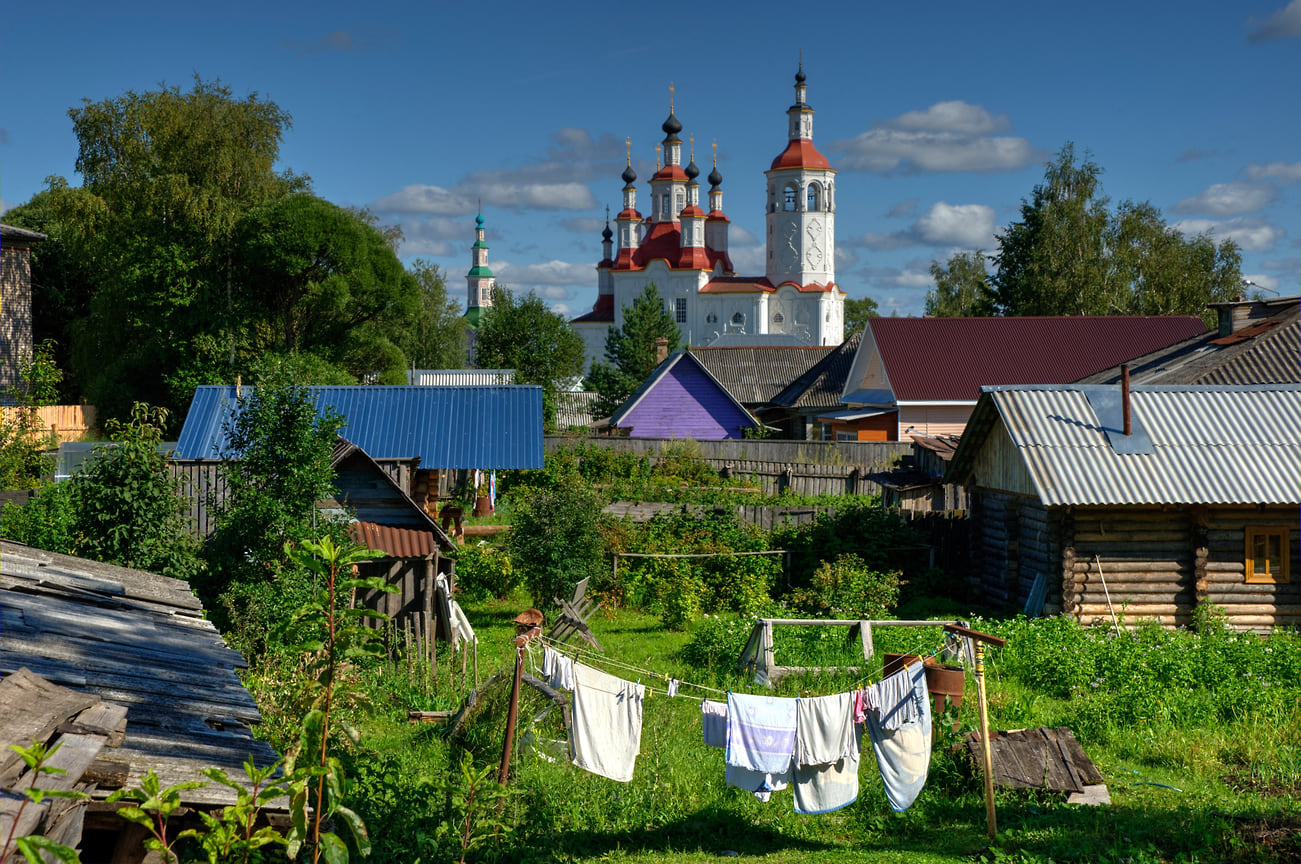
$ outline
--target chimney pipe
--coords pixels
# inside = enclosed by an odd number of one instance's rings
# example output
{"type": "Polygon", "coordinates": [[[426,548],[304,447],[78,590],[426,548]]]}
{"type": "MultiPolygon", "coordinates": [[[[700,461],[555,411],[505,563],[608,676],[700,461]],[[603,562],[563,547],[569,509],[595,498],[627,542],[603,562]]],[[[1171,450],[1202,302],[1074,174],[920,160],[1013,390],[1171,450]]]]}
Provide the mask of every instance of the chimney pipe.
{"type": "Polygon", "coordinates": [[[658,337],[654,340],[656,363],[657,365],[664,362],[667,358],[668,354],[668,341],[666,337],[658,337]]]}
{"type": "Polygon", "coordinates": [[[1131,435],[1130,385],[1129,365],[1124,363],[1121,367],[1121,385],[1122,405],[1123,433],[1126,437],[1131,435]]]}

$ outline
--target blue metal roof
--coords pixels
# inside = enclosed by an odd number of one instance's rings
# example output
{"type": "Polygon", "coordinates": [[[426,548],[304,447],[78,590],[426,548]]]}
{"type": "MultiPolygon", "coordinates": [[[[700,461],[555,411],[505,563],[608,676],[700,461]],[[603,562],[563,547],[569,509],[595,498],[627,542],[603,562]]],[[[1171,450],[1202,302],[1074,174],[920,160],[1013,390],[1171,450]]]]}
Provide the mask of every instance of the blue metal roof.
{"type": "MultiPolygon", "coordinates": [[[[317,411],[330,407],[343,416],[345,424],[339,433],[377,459],[420,456],[423,469],[539,469],[544,467],[542,388],[529,385],[491,386],[327,386],[306,388],[317,411]]],[[[177,445],[178,456],[183,459],[220,458],[226,443],[225,424],[237,402],[235,387],[203,385],[196,390],[177,445]]],[[[253,388],[242,388],[246,401],[253,388]]]]}

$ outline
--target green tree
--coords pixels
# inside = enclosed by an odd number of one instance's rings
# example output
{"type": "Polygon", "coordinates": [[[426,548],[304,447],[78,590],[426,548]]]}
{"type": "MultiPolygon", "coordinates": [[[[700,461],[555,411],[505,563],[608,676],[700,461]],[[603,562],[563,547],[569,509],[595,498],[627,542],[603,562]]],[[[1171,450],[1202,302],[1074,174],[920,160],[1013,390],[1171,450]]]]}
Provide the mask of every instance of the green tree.
{"type": "Polygon", "coordinates": [[[1230,299],[1241,290],[1240,255],[1231,239],[1217,245],[1205,235],[1187,239],[1179,231],[1166,225],[1155,206],[1125,201],[1113,213],[1098,181],[1103,170],[1087,155],[1077,164],[1073,143],[1067,142],[1046,168],[1043,182],[1035,186],[1031,199],[1022,203],[1020,220],[1008,226],[1000,237],[1001,249],[993,259],[997,269],[990,279],[990,300],[997,315],[1198,314],[1210,319],[1206,304],[1230,299]]]}
{"type": "Polygon", "coordinates": [[[927,292],[925,304],[925,315],[929,317],[964,317],[990,315],[992,311],[989,304],[989,279],[985,265],[986,257],[981,250],[955,253],[943,266],[937,261],[931,261],[930,272],[937,286],[927,292]]]}
{"type": "Polygon", "coordinates": [[[550,488],[531,490],[513,499],[512,525],[505,542],[515,570],[524,574],[525,583],[537,608],[547,608],[554,597],[569,596],[577,582],[584,578],[601,576],[607,567],[605,543],[600,530],[602,502],[590,488],[577,479],[568,479],[550,488]]]}
{"type": "Polygon", "coordinates": [[[421,312],[421,288],[416,278],[405,270],[379,230],[343,208],[308,194],[293,194],[250,209],[234,229],[234,248],[238,249],[236,315],[249,332],[249,345],[258,354],[311,354],[359,379],[375,373],[381,383],[406,383],[407,357],[391,337],[421,312]]]}
{"type": "Polygon", "coordinates": [[[8,395],[16,404],[6,417],[0,419],[0,488],[22,490],[36,488],[44,483],[54,464],[50,450],[57,448],[55,436],[45,427],[37,412],[39,406],[54,404],[58,397],[58,388],[64,374],[54,361],[55,347],[53,341],[44,341],[34,346],[31,353],[20,361],[18,371],[18,384],[9,389],[8,395]]]}
{"type": "Polygon", "coordinates": [[[864,330],[868,318],[879,317],[879,306],[875,299],[868,297],[861,298],[846,298],[844,302],[844,331],[846,336],[864,330]]]}
{"type": "Polygon", "coordinates": [[[331,457],[341,423],[337,414],[318,415],[304,389],[265,378],[247,394],[227,424],[221,474],[227,489],[226,498],[212,503],[216,529],[203,551],[209,569],[196,586],[215,622],[241,647],[257,655],[268,645],[267,640],[287,612],[309,601],[314,589],[311,574],[288,559],[284,548],[333,529],[343,543],[343,523],[330,521],[316,509],[316,501],[332,497],[335,492],[331,457]]]}
{"type": "Polygon", "coordinates": [[[468,323],[464,317],[458,303],[450,298],[446,286],[445,275],[437,265],[422,259],[417,259],[409,267],[420,287],[420,309],[409,321],[402,333],[398,344],[415,367],[425,369],[459,369],[466,365],[468,323]]]}
{"type": "Polygon", "coordinates": [[[582,375],[585,357],[583,341],[563,317],[551,311],[533,291],[520,298],[499,285],[493,292],[493,305],[485,311],[474,334],[474,365],[479,368],[515,369],[517,383],[539,385],[543,387],[545,422],[548,428],[554,427],[556,393],[569,389],[571,383],[582,375]]]}
{"type": "Polygon", "coordinates": [[[593,409],[598,416],[610,416],[657,367],[655,339],[666,338],[669,352],[678,349],[681,341],[681,332],[653,283],[647,285],[631,307],[624,306],[622,327],[609,327],[605,343],[604,362],[594,361],[584,385],[600,395],[593,409]]]}

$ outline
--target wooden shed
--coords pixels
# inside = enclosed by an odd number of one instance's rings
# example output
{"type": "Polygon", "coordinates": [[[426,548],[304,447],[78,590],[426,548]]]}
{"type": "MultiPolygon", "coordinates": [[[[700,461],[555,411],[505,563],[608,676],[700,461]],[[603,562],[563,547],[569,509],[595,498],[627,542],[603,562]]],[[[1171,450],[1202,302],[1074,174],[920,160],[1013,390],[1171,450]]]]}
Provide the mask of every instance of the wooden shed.
{"type": "MultiPolygon", "coordinates": [[[[141,830],[116,815],[117,805],[104,802],[114,788],[136,787],[151,769],[165,785],[201,780],[205,786],[180,793],[186,808],[215,809],[236,802],[233,791],[202,776],[202,768],[222,768],[235,781],[244,777],[243,763],[250,758],[260,767],[277,761],[272,747],[254,738],[250,727],[262,721],[256,704],[235,673],[247,664],[204,617],[202,605],[184,582],[145,572],[42,551],[6,541],[0,544],[0,671],[6,699],[0,719],[0,743],[30,745],[34,736],[44,740],[68,739],[67,760],[83,754],[72,779],[92,795],[71,821],[63,819],[55,826],[66,845],[81,845],[83,861],[144,861],[141,830]]],[[[6,756],[0,763],[7,803],[24,782],[6,756]]],[[[287,807],[270,808],[283,817],[287,807]]]]}
{"type": "Polygon", "coordinates": [[[1211,604],[1223,608],[1234,627],[1260,630],[1301,625],[1301,438],[1301,385],[1133,387],[1127,399],[1120,386],[1093,385],[985,387],[947,476],[972,488],[972,598],[998,604],[1039,607],[1087,622],[1115,614],[1129,620],[1156,619],[1166,626],[1187,625],[1196,609],[1211,604]]]}

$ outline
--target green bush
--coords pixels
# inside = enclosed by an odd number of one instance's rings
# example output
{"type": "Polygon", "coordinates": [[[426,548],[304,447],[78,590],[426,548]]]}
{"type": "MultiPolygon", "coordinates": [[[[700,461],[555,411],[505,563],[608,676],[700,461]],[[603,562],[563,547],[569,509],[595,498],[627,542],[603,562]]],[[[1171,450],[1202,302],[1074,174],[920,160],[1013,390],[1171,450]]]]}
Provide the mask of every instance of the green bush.
{"type": "Polygon", "coordinates": [[[456,556],[456,587],[463,600],[478,601],[506,597],[520,585],[520,575],[514,568],[510,557],[505,551],[483,542],[465,545],[456,556]]]}
{"type": "Polygon", "coordinates": [[[924,536],[902,519],[896,511],[882,509],[863,502],[837,506],[835,514],[822,513],[810,524],[782,527],[773,532],[772,547],[791,550],[792,580],[796,586],[807,586],[820,565],[847,553],[853,553],[861,558],[869,569],[881,572],[901,570],[905,578],[921,573],[929,564],[924,536]]]}
{"type": "Polygon", "coordinates": [[[565,482],[554,488],[544,488],[512,497],[513,515],[512,527],[506,536],[506,547],[511,557],[513,569],[522,574],[522,579],[538,608],[550,608],[555,597],[568,596],[579,581],[585,578],[598,579],[607,568],[606,547],[601,532],[601,502],[590,489],[576,482],[565,482]]]}
{"type": "Polygon", "coordinates": [[[74,484],[65,482],[44,488],[23,505],[11,502],[5,506],[0,517],[0,532],[6,538],[51,552],[73,555],[77,552],[76,529],[77,506],[74,484]]]}
{"type": "Polygon", "coordinates": [[[900,575],[898,571],[878,572],[871,570],[859,555],[851,553],[840,554],[834,561],[824,561],[815,571],[808,587],[795,590],[790,596],[790,603],[801,611],[816,617],[879,619],[889,617],[898,603],[900,588],[900,575]]]}
{"type": "Polygon", "coordinates": [[[681,652],[682,659],[694,667],[719,671],[734,667],[754,626],[754,618],[747,616],[724,615],[709,616],[699,623],[681,652]]]}

